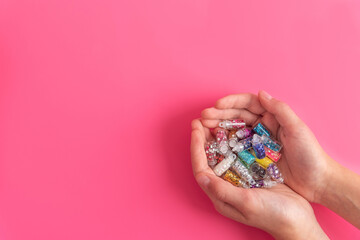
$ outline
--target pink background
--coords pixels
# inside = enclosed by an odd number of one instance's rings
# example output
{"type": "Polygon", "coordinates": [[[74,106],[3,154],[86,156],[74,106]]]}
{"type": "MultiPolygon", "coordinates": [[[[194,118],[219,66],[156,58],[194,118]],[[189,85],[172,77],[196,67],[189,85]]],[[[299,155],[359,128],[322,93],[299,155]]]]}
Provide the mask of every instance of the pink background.
{"type": "MultiPolygon", "coordinates": [[[[203,108],[212,106],[217,99],[231,93],[254,92],[264,88],[274,96],[289,103],[313,130],[328,153],[344,165],[360,173],[358,153],[360,86],[360,2],[347,0],[250,1],[234,0],[217,1],[205,0],[143,0],[139,1],[95,0],[0,0],[0,239],[193,239],[272,239],[269,235],[260,230],[231,221],[219,215],[193,178],[190,163],[190,121],[199,116],[203,108]]],[[[360,231],[321,205],[313,205],[319,221],[331,239],[360,239],[360,231]]]]}

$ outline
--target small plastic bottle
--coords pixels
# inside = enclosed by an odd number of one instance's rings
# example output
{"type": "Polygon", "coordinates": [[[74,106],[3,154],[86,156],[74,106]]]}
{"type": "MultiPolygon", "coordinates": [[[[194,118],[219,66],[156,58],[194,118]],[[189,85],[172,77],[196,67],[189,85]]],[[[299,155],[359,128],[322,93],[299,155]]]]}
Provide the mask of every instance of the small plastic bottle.
{"type": "Polygon", "coordinates": [[[266,147],[276,152],[280,152],[281,148],[282,148],[282,144],[273,139],[272,139],[269,137],[264,135],[262,136],[261,137],[262,141],[265,146],[266,147]]]}
{"type": "Polygon", "coordinates": [[[275,162],[277,162],[281,157],[281,153],[274,151],[270,149],[265,146],[265,152],[266,156],[273,160],[275,162]]]}
{"type": "Polygon", "coordinates": [[[241,178],[242,179],[248,183],[248,185],[250,185],[254,183],[254,180],[248,169],[243,165],[239,159],[238,159],[236,160],[235,160],[231,167],[232,170],[238,174],[241,178]]]}
{"type": "Polygon", "coordinates": [[[243,139],[239,141],[238,142],[233,148],[232,150],[235,152],[241,152],[245,150],[250,149],[252,146],[252,140],[251,142],[252,138],[250,137],[243,139]]]}
{"type": "Polygon", "coordinates": [[[270,132],[265,126],[260,123],[258,123],[253,129],[257,134],[261,136],[265,135],[269,137],[270,136],[270,132]]]}
{"type": "Polygon", "coordinates": [[[214,173],[218,176],[220,176],[224,173],[230,168],[232,164],[235,160],[236,159],[236,155],[232,153],[230,153],[226,158],[216,165],[213,169],[214,173]]]}
{"type": "Polygon", "coordinates": [[[251,129],[245,128],[243,129],[241,129],[236,132],[236,134],[239,139],[243,139],[248,137],[251,136],[252,132],[251,129]]]}
{"type": "Polygon", "coordinates": [[[245,123],[242,119],[237,119],[233,120],[225,120],[219,123],[219,127],[226,129],[240,129],[244,128],[246,124],[245,123]]]}
{"type": "Polygon", "coordinates": [[[229,138],[228,136],[229,142],[229,146],[233,148],[237,144],[238,140],[236,133],[236,130],[231,130],[229,133],[229,138]]]}
{"type": "Polygon", "coordinates": [[[229,150],[228,139],[226,135],[226,131],[222,129],[221,129],[216,132],[216,141],[218,145],[218,149],[221,154],[224,154],[229,150]]]}
{"type": "Polygon", "coordinates": [[[217,151],[217,143],[214,141],[210,142],[207,142],[205,145],[205,152],[207,157],[208,163],[208,164],[210,167],[214,167],[217,163],[216,157],[217,151]]]}
{"type": "Polygon", "coordinates": [[[255,158],[249,151],[245,150],[243,151],[238,153],[238,156],[243,164],[244,164],[245,167],[249,168],[251,164],[255,161],[255,158]]]}
{"type": "Polygon", "coordinates": [[[259,159],[265,158],[266,154],[265,153],[264,145],[263,144],[260,136],[256,134],[255,133],[252,139],[252,146],[254,150],[256,157],[259,159]]]}

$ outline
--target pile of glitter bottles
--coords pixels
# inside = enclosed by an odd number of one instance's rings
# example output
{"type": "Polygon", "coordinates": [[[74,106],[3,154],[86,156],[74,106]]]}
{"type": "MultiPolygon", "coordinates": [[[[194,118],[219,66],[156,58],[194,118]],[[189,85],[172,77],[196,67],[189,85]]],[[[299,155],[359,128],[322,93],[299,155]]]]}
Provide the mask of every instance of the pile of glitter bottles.
{"type": "Polygon", "coordinates": [[[280,151],[282,147],[281,143],[272,138],[268,129],[263,124],[259,123],[252,129],[246,127],[245,121],[238,119],[234,120],[224,120],[219,123],[219,128],[215,128],[215,140],[205,143],[205,150],[209,166],[211,167],[216,175],[231,183],[236,186],[240,186],[246,188],[269,188],[279,183],[283,183],[283,179],[279,170],[276,164],[281,156],[280,151]]]}

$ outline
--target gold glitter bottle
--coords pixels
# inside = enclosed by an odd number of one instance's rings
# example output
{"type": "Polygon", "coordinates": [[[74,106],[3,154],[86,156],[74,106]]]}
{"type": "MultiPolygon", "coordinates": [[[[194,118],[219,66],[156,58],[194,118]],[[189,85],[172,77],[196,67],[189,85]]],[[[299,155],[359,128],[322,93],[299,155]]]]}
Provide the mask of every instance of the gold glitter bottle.
{"type": "Polygon", "coordinates": [[[224,176],[223,175],[224,180],[225,180],[229,182],[235,186],[239,186],[240,184],[240,177],[235,173],[230,170],[227,170],[224,176]]]}

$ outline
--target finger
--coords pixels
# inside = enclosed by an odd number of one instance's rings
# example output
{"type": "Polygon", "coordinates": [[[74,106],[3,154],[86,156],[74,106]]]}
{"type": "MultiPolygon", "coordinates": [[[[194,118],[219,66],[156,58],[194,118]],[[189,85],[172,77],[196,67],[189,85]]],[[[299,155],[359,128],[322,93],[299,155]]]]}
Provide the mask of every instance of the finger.
{"type": "Polygon", "coordinates": [[[230,95],[220,99],[216,102],[215,107],[219,109],[246,109],[253,113],[258,114],[262,114],[266,111],[265,110],[261,104],[257,96],[253,94],[249,93],[245,93],[241,94],[238,94],[230,95]]]}
{"type": "Polygon", "coordinates": [[[192,165],[194,176],[195,176],[200,173],[205,172],[210,173],[215,175],[208,165],[204,147],[205,141],[204,143],[204,138],[201,133],[199,129],[195,129],[192,131],[191,142],[191,157],[192,165]]]}
{"type": "Polygon", "coordinates": [[[219,127],[219,123],[222,121],[218,120],[214,120],[206,119],[201,119],[201,123],[202,123],[204,127],[209,128],[215,128],[219,127]]]}
{"type": "Polygon", "coordinates": [[[194,119],[191,124],[193,130],[196,129],[198,129],[201,133],[203,135],[204,141],[211,140],[212,138],[212,136],[209,129],[208,128],[204,128],[203,124],[201,123],[200,119],[194,119]]]}
{"type": "Polygon", "coordinates": [[[271,97],[268,93],[264,91],[260,91],[258,95],[259,95],[259,99],[262,105],[268,112],[272,113],[281,126],[288,130],[293,128],[297,126],[301,121],[298,117],[293,111],[287,104],[276,99],[271,97]]]}
{"type": "Polygon", "coordinates": [[[237,119],[239,118],[244,120],[247,125],[252,125],[259,117],[259,115],[253,113],[245,109],[219,109],[212,107],[213,108],[208,108],[202,111],[201,115],[203,119],[219,120],[222,119],[237,119]]]}
{"type": "Polygon", "coordinates": [[[244,216],[238,209],[228,203],[224,202],[219,200],[214,196],[205,188],[201,187],[208,196],[212,202],[217,212],[224,216],[240,222],[245,223],[246,218],[244,216]]]}

